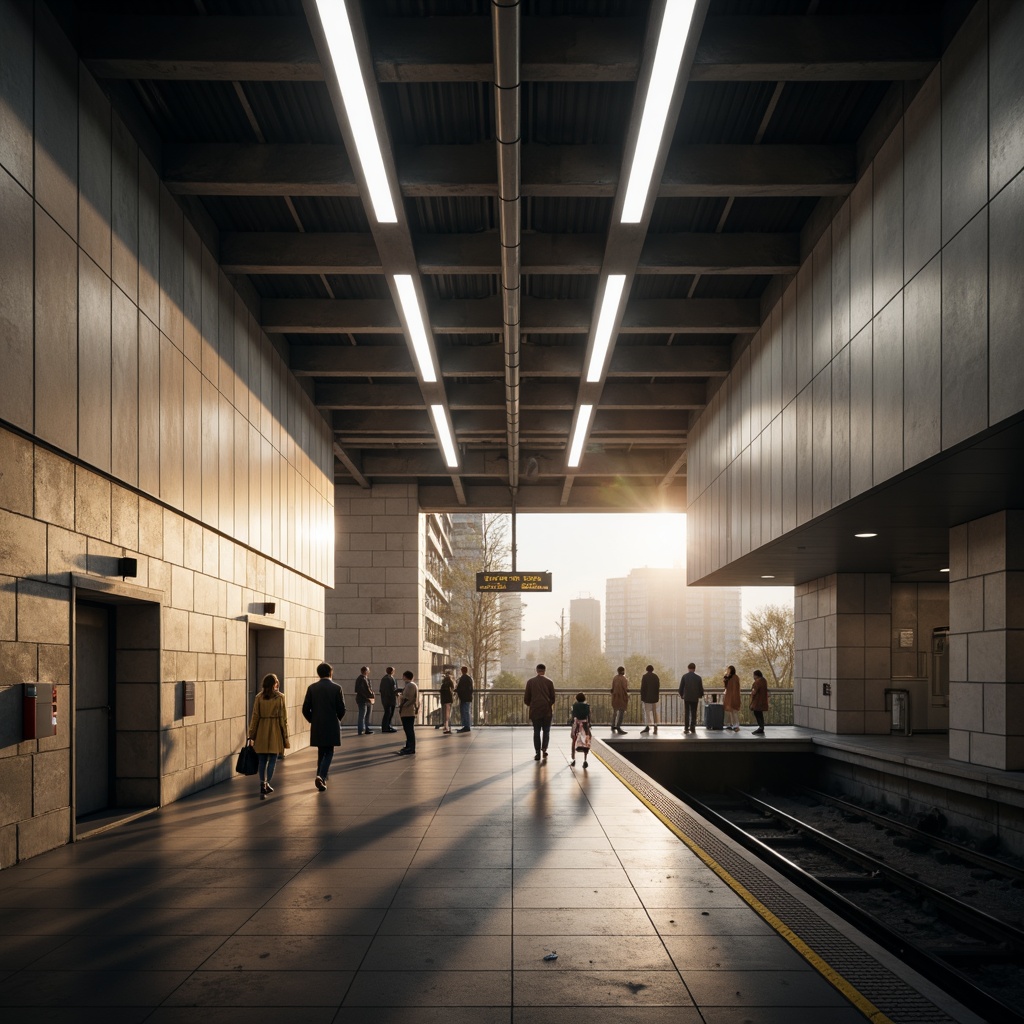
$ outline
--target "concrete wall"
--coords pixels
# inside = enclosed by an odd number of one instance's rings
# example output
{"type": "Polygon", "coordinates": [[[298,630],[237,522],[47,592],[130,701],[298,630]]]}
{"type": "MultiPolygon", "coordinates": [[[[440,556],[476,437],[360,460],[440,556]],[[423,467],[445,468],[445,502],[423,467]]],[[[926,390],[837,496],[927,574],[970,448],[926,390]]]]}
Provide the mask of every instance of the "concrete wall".
{"type": "Polygon", "coordinates": [[[1018,61],[1024,45],[1024,5],[1008,0],[981,0],[818,242],[690,434],[687,568],[691,582],[1023,410],[1024,392],[1020,353],[1024,303],[1019,274],[1024,258],[1024,81],[1018,61]]]}
{"type": "MultiPolygon", "coordinates": [[[[0,705],[0,866],[68,840],[72,814],[70,714],[53,739],[22,742],[7,713],[20,701],[20,682],[56,682],[62,709],[72,705],[72,575],[111,580],[118,555],[138,558],[137,592],[160,608],[159,698],[117,708],[126,732],[144,720],[160,746],[160,796],[164,802],[228,776],[246,723],[247,621],[257,602],[272,601],[285,630],[285,679],[309,679],[322,654],[324,588],[333,574],[331,433],[135,142],[41,4],[0,0],[0,363],[5,384],[0,389],[0,705]],[[197,682],[196,715],[182,719],[178,691],[182,679],[197,682]]],[[[286,687],[294,714],[298,687],[286,687]]]]}

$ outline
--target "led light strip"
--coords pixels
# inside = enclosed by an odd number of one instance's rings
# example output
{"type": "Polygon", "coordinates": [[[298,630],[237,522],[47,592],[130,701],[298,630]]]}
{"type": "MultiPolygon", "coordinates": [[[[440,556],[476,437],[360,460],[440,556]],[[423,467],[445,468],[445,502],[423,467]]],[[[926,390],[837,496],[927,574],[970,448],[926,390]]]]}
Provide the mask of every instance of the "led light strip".
{"type": "Polygon", "coordinates": [[[391,192],[348,14],[345,0],[315,0],[336,77],[341,90],[346,112],[375,215],[379,223],[397,223],[397,211],[391,192]]]}
{"type": "Polygon", "coordinates": [[[578,468],[581,459],[583,443],[586,437],[590,420],[594,407],[590,404],[582,404],[580,408],[567,465],[571,468],[578,468]]]}
{"type": "Polygon", "coordinates": [[[454,444],[445,413],[444,406],[440,404],[431,404],[430,409],[448,468],[454,468],[458,466],[458,459],[454,444]]]}
{"type": "Polygon", "coordinates": [[[617,313],[625,282],[627,276],[620,274],[614,274],[607,277],[604,294],[598,320],[593,349],[587,373],[587,383],[594,383],[600,381],[603,374],[604,363],[611,340],[612,328],[617,313]]]}
{"type": "Polygon", "coordinates": [[[621,223],[637,223],[641,221],[649,192],[655,162],[664,134],[669,107],[673,96],[680,63],[690,30],[696,0],[667,0],[655,54],[654,62],[633,157],[630,168],[621,217],[621,223]]]}
{"type": "Polygon", "coordinates": [[[394,275],[394,279],[405,318],[408,326],[415,355],[423,382],[434,383],[437,379],[431,346],[427,334],[415,286],[411,274],[394,275]]]}

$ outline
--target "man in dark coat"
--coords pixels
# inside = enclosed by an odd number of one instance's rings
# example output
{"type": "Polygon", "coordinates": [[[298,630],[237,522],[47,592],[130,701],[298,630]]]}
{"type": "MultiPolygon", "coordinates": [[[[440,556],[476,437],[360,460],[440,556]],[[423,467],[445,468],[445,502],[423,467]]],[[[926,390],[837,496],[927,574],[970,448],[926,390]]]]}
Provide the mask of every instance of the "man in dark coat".
{"type": "Polygon", "coordinates": [[[641,734],[648,734],[652,725],[656,736],[658,729],[658,709],[660,698],[660,678],[654,671],[654,665],[648,665],[641,681],[640,697],[644,716],[645,727],[641,730],[641,734]]]}
{"type": "Polygon", "coordinates": [[[362,666],[358,677],[355,682],[355,693],[358,713],[357,722],[357,735],[371,734],[370,724],[374,695],[368,679],[369,666],[362,666]]]}
{"type": "Polygon", "coordinates": [[[535,760],[540,761],[542,756],[546,759],[548,755],[547,749],[556,697],[553,682],[545,675],[546,667],[543,663],[536,666],[537,675],[527,682],[524,694],[524,702],[529,708],[529,714],[534,732],[535,760]]]}
{"type": "Polygon", "coordinates": [[[689,663],[687,672],[682,676],[679,688],[679,692],[684,702],[684,733],[695,733],[698,703],[704,694],[702,677],[695,673],[695,663],[689,663]]]}
{"type": "Polygon", "coordinates": [[[332,666],[322,662],[317,668],[318,681],[308,687],[301,710],[304,717],[310,724],[310,746],[316,746],[318,751],[317,774],[315,780],[315,787],[322,792],[326,789],[329,771],[335,749],[341,742],[340,722],[347,711],[341,687],[332,680],[333,671],[332,666]]]}
{"type": "Polygon", "coordinates": [[[472,706],[474,683],[473,679],[468,672],[468,666],[461,665],[461,674],[456,685],[456,694],[460,703],[460,716],[462,725],[458,732],[471,732],[472,706]]]}
{"type": "Polygon", "coordinates": [[[395,669],[391,666],[387,666],[385,674],[380,681],[378,691],[382,705],[382,714],[381,733],[394,733],[398,731],[391,725],[397,702],[397,682],[393,674],[395,669]]]}

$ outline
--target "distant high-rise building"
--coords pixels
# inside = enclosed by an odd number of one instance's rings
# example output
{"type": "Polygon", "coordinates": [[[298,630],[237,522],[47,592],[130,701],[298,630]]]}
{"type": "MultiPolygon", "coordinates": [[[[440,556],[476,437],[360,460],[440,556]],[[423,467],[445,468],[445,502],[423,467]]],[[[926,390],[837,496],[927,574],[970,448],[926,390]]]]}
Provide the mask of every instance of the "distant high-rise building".
{"type": "Polygon", "coordinates": [[[522,633],[524,608],[521,595],[517,593],[501,594],[499,605],[501,618],[510,623],[516,623],[518,627],[511,627],[503,633],[500,658],[502,671],[520,672],[522,668],[522,633]]]}
{"type": "Polygon", "coordinates": [[[578,626],[587,630],[593,639],[600,645],[602,636],[601,625],[601,603],[598,599],[587,596],[570,600],[570,631],[578,626]]]}
{"type": "Polygon", "coordinates": [[[742,623],[741,592],[739,588],[686,587],[686,568],[664,569],[633,569],[627,577],[608,580],[606,585],[605,650],[612,661],[623,661],[632,654],[638,654],[654,663],[658,672],[670,678],[680,677],[690,660],[696,664],[700,673],[712,677],[739,657],[742,623]]]}

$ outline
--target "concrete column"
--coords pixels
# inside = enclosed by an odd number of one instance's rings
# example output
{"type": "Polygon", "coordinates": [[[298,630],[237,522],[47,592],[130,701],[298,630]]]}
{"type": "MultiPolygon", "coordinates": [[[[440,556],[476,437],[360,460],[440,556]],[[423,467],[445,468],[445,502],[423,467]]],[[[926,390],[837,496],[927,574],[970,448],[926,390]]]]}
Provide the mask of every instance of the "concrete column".
{"type": "Polygon", "coordinates": [[[356,486],[337,486],[335,492],[336,561],[334,590],[326,593],[325,659],[335,667],[334,677],[349,695],[361,665],[371,665],[371,677],[379,678],[387,665],[393,665],[399,673],[409,668],[421,676],[421,542],[422,528],[416,485],[392,484],[363,489],[356,486]]]}
{"type": "Polygon", "coordinates": [[[1024,511],[1007,510],[953,528],[950,532],[950,756],[958,760],[1008,770],[1024,770],[1024,511]]]}
{"type": "Polygon", "coordinates": [[[886,733],[890,727],[890,717],[885,708],[885,689],[891,685],[891,605],[889,574],[838,573],[798,585],[794,592],[795,625],[794,724],[836,733],[886,733]]]}

